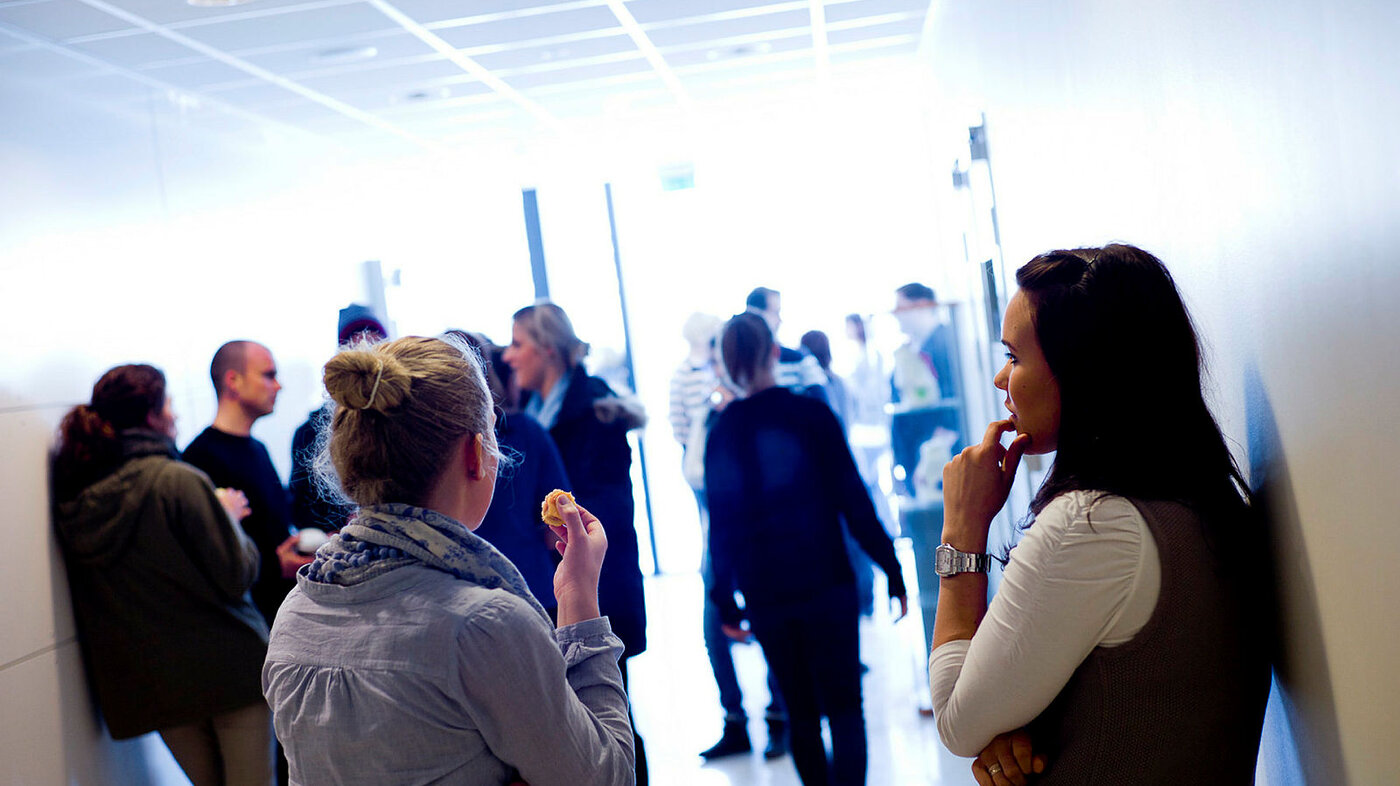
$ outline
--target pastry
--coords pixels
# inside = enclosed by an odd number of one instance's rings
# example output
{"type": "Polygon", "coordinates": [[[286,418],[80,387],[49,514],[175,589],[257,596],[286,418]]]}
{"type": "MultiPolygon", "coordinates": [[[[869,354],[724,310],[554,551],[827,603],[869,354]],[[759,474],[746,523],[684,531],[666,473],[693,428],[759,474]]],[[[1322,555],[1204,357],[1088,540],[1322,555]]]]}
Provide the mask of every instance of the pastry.
{"type": "Polygon", "coordinates": [[[576,503],[572,494],[567,491],[556,489],[548,494],[542,504],[541,514],[543,522],[550,526],[564,528],[566,524],[559,511],[559,501],[566,499],[571,503],[576,503]]]}

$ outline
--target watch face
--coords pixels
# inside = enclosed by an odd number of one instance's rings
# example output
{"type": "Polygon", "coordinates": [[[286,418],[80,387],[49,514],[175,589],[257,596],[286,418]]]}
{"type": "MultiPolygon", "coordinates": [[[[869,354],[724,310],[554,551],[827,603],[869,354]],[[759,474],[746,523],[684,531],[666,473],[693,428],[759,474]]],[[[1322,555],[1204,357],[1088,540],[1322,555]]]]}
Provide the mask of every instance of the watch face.
{"type": "Polygon", "coordinates": [[[946,576],[953,575],[954,569],[953,563],[954,551],[950,546],[945,544],[935,548],[935,573],[940,576],[946,576]]]}

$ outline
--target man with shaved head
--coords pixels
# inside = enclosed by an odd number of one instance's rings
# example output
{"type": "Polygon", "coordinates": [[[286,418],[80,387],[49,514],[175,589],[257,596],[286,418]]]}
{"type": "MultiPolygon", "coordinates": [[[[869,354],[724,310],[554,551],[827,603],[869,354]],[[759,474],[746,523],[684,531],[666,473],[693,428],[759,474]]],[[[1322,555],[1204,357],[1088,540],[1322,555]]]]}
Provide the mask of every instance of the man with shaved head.
{"type": "Polygon", "coordinates": [[[191,442],[182,455],[186,461],[207,473],[215,486],[241,490],[247,497],[248,509],[240,524],[257,545],[261,555],[260,573],[252,589],[252,599],[270,626],[293,581],[284,577],[283,560],[290,571],[299,561],[288,541],[292,537],[290,499],[263,443],[250,435],[254,421],[273,412],[280,386],[272,353],[264,346],[249,340],[228,341],[217,350],[211,365],[211,377],[219,404],[213,424],[191,442]]]}

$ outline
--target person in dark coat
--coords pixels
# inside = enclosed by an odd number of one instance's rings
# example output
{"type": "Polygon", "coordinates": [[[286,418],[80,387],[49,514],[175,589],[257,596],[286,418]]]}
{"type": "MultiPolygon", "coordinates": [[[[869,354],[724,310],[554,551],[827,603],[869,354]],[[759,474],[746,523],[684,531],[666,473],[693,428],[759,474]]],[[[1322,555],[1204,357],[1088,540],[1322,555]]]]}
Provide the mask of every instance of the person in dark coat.
{"type": "Polygon", "coordinates": [[[500,450],[509,462],[497,475],[492,504],[475,533],[494,545],[518,568],[532,592],[552,618],[558,613],[553,581],[559,556],[554,544],[559,540],[541,518],[541,501],[554,489],[567,489],[571,487],[559,452],[548,432],[531,417],[519,411],[510,384],[510,370],[500,357],[501,349],[481,335],[453,329],[447,333],[461,339],[477,351],[481,358],[487,384],[498,410],[495,432],[500,450]]]}
{"type": "MultiPolygon", "coordinates": [[[[291,453],[291,472],[288,485],[291,502],[292,521],[298,530],[312,528],[330,532],[337,531],[353,513],[354,508],[319,487],[315,481],[313,463],[320,435],[328,432],[330,424],[330,409],[323,404],[311,411],[306,421],[294,431],[291,453]]],[[[352,304],[340,310],[338,320],[337,348],[360,341],[373,343],[387,339],[388,333],[383,324],[368,307],[352,304]]]]}
{"type": "Polygon", "coordinates": [[[705,476],[711,513],[709,550],[714,579],[709,591],[732,637],[746,637],[739,625],[745,615],[775,677],[787,708],[790,752],[804,786],[848,786],[866,783],[867,746],[862,704],[856,581],[843,535],[846,530],[886,574],[889,596],[899,602],[901,619],[907,611],[906,591],[893,543],[879,520],[853,460],[839,421],[827,405],[777,384],[778,346],[767,324],[755,314],[737,314],[726,325],[721,338],[721,354],[730,384],[743,395],[724,408],[710,431],[705,448],[705,476]],[[832,748],[829,755],[822,734],[822,719],[827,721],[832,748]],[[734,599],[735,589],[744,595],[743,615],[734,599]]]}
{"type": "Polygon", "coordinates": [[[205,474],[180,460],[174,445],[175,428],[163,372],[149,365],[122,365],[107,371],[94,387],[91,402],[73,408],[63,419],[53,460],[54,521],[64,555],[85,667],[99,706],[114,740],[158,731],[193,784],[270,784],[274,778],[271,714],[261,695],[260,674],[269,632],[247,593],[259,569],[259,550],[230,517],[248,504],[240,493],[214,488],[205,474]]]}
{"type": "MultiPolygon", "coordinates": [[[[645,423],[645,415],[634,399],[619,397],[602,379],[588,375],[582,363],[589,346],[578,338],[566,313],[557,305],[546,302],[522,308],[513,315],[512,340],[503,356],[524,396],[523,410],[548,430],[561,454],[576,500],[608,526],[609,554],[599,585],[599,605],[626,646],[621,663],[623,678],[627,682],[627,661],[646,649],[646,618],[631,476],[631,447],[626,434],[645,423]]],[[[640,737],[636,743],[638,784],[647,783],[644,751],[640,737]]]]}

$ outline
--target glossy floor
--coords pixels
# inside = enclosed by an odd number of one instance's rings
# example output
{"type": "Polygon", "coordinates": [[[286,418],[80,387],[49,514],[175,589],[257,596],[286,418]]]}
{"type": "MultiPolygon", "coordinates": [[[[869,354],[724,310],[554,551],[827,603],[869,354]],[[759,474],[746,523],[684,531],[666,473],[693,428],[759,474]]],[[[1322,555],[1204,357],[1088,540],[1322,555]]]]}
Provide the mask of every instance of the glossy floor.
{"type": "MultiPolygon", "coordinates": [[[[700,627],[701,583],[697,573],[649,577],[647,585],[649,650],[631,662],[631,688],[639,731],[646,742],[652,782],[658,786],[800,786],[790,757],[765,762],[759,750],[706,763],[697,753],[717,741],[723,723],[717,690],[705,653],[700,627]]],[[[894,625],[892,610],[877,603],[875,617],[861,620],[862,659],[869,667],[863,685],[869,752],[868,785],[873,786],[963,786],[975,783],[968,768],[970,760],[955,757],[939,744],[933,720],[919,713],[928,706],[922,624],[916,599],[911,597],[909,617],[894,625]]],[[[754,745],[760,749],[767,737],[762,714],[768,698],[762,654],[755,644],[733,647],[754,745]]],[[[907,583],[913,588],[912,554],[900,554],[908,572],[907,583]]],[[[884,593],[882,577],[877,576],[877,593],[884,593]]]]}

